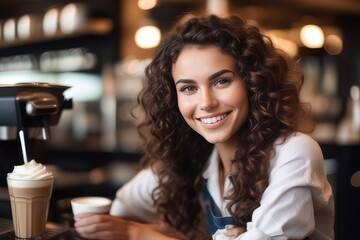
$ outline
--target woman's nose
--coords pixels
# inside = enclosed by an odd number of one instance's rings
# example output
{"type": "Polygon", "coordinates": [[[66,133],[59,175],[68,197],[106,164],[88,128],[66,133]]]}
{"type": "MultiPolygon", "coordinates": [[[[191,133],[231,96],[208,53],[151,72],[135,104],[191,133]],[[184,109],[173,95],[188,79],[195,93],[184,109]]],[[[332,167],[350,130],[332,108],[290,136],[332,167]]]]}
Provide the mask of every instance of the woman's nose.
{"type": "Polygon", "coordinates": [[[217,106],[218,102],[216,98],[211,91],[202,91],[201,96],[200,105],[200,109],[206,111],[210,110],[217,106]]]}

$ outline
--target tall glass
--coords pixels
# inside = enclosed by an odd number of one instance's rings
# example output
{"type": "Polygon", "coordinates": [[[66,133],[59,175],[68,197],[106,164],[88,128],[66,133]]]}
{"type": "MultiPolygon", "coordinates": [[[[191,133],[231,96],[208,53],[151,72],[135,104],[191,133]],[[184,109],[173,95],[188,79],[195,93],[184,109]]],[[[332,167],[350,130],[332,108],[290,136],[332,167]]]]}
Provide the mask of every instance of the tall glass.
{"type": "Polygon", "coordinates": [[[31,180],[13,179],[8,174],[7,178],[8,190],[9,191],[14,229],[15,235],[18,238],[43,239],[44,234],[47,221],[49,206],[53,185],[53,178],[40,180],[31,180]]]}

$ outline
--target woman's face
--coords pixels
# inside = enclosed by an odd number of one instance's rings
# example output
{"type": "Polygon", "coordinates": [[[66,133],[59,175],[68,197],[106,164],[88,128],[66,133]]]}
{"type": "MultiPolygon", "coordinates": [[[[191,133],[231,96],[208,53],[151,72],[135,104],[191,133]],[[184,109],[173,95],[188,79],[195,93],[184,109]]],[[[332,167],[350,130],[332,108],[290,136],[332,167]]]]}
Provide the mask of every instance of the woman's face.
{"type": "Polygon", "coordinates": [[[205,138],[209,142],[214,144],[219,143],[224,143],[231,141],[248,116],[249,106],[245,84],[237,73],[236,62],[231,56],[221,53],[217,47],[213,46],[202,47],[188,46],[182,50],[177,60],[173,65],[172,70],[173,78],[176,84],[178,104],[181,113],[189,126],[205,138]]]}

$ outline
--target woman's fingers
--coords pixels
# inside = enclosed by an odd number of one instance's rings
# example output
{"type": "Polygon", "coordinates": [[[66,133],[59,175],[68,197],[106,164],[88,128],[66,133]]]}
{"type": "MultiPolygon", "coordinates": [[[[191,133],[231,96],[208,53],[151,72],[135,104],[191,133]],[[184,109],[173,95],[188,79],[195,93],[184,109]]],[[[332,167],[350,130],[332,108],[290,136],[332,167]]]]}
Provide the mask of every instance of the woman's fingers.
{"type": "Polygon", "coordinates": [[[235,227],[231,228],[228,228],[227,230],[227,234],[232,237],[236,237],[245,232],[246,230],[246,228],[240,227],[235,227]]]}
{"type": "Polygon", "coordinates": [[[82,216],[75,218],[77,219],[74,225],[77,232],[83,237],[90,239],[102,239],[106,240],[117,239],[121,240],[122,239],[128,239],[128,222],[121,219],[122,218],[115,217],[108,215],[104,215],[94,214],[92,215],[82,216]]]}

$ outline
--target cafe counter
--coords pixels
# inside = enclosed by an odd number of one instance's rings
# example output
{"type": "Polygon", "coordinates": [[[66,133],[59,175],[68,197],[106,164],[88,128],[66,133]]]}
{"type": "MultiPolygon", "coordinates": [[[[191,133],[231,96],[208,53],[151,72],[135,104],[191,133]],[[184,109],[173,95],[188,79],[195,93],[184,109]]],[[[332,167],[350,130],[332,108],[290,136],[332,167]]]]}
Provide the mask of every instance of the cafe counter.
{"type": "MultiPolygon", "coordinates": [[[[81,240],[84,239],[80,237],[73,228],[69,228],[69,227],[54,223],[48,222],[46,226],[46,228],[44,236],[44,240],[81,240]]],[[[15,236],[11,219],[0,218],[0,239],[3,240],[14,240],[18,239],[15,236]]]]}

